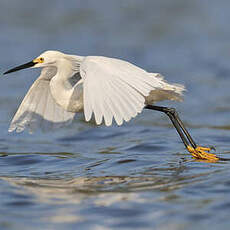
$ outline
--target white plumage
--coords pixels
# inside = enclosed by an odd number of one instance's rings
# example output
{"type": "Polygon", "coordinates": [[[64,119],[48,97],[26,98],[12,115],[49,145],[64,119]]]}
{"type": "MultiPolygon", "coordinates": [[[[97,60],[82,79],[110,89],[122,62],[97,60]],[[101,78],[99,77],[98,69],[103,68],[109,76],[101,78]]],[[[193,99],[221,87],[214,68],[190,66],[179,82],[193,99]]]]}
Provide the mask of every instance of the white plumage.
{"type": "Polygon", "coordinates": [[[60,106],[56,103],[50,91],[50,81],[54,74],[54,70],[56,73],[56,68],[48,67],[50,68],[46,68],[42,69],[41,74],[37,80],[33,84],[26,95],[16,113],[11,123],[9,128],[9,132],[15,131],[19,132],[23,131],[27,126],[30,132],[31,132],[37,128],[41,127],[43,129],[48,129],[52,125],[63,125],[69,123],[73,120],[75,113],[69,112],[65,110],[60,106]]]}
{"type": "Polygon", "coordinates": [[[31,87],[21,104],[12,121],[9,130],[20,132],[27,128],[31,131],[43,125],[44,127],[65,125],[71,122],[77,112],[84,112],[86,122],[91,120],[93,114],[98,125],[104,121],[105,125],[110,126],[113,120],[120,126],[124,121],[128,121],[142,111],[146,104],[152,104],[158,101],[165,100],[181,100],[184,86],[180,85],[167,83],[159,73],[149,73],[142,69],[128,62],[121,60],[112,58],[96,56],[90,56],[84,57],[72,55],[68,55],[57,51],[46,51],[33,61],[7,71],[5,74],[29,67],[43,67],[41,74],[31,87]]]}

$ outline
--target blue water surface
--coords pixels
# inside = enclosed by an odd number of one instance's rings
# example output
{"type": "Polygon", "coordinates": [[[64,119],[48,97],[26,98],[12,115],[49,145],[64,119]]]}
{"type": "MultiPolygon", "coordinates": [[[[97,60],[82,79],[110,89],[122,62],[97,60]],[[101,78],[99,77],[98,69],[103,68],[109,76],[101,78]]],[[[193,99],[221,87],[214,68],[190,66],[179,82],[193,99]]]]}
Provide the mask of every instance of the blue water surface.
{"type": "MultiPolygon", "coordinates": [[[[8,230],[19,229],[56,229],[91,229],[95,230],[114,229],[176,229],[229,229],[230,197],[230,162],[211,163],[194,160],[185,149],[175,130],[166,116],[157,112],[145,111],[134,119],[120,127],[115,125],[109,128],[104,126],[98,127],[92,122],[86,124],[82,115],[78,115],[73,125],[46,133],[38,132],[31,135],[26,132],[18,134],[6,132],[11,120],[25,94],[41,70],[33,69],[2,76],[0,82],[0,229],[8,230]]],[[[230,58],[229,1],[199,0],[188,1],[180,0],[149,1],[127,0],[108,1],[104,0],[32,1],[2,0],[0,10],[0,38],[1,56],[0,73],[12,67],[30,61],[44,51],[52,49],[78,55],[101,55],[125,59],[149,71],[162,73],[169,82],[184,84],[187,89],[183,103],[164,102],[159,105],[176,107],[195,140],[201,145],[214,145],[222,157],[230,158],[230,67],[229,62],[230,58]]]]}

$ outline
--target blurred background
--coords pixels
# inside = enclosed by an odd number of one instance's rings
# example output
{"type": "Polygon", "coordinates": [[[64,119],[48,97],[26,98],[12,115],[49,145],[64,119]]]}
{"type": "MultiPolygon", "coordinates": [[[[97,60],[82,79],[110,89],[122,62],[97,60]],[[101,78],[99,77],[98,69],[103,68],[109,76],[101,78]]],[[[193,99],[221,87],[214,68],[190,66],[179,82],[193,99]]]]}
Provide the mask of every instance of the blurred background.
{"type": "MultiPolygon", "coordinates": [[[[35,69],[18,72],[1,78],[0,91],[0,201],[0,229],[86,229],[195,229],[209,226],[209,229],[229,229],[229,219],[230,201],[229,197],[230,181],[229,177],[230,169],[228,162],[209,163],[196,161],[188,154],[167,117],[157,112],[145,111],[130,122],[120,127],[97,127],[92,123],[85,123],[82,115],[78,115],[72,126],[44,133],[38,132],[30,136],[27,132],[19,134],[7,132],[8,126],[22,99],[34,80],[39,76],[40,70],[35,69]]],[[[230,158],[230,96],[229,87],[230,67],[229,63],[230,57],[229,1],[199,0],[187,1],[181,0],[143,1],[135,0],[98,1],[88,0],[48,1],[0,0],[0,42],[1,56],[0,73],[31,60],[46,50],[57,50],[67,53],[84,56],[91,55],[100,55],[125,59],[151,72],[161,72],[169,82],[184,84],[187,89],[183,103],[165,102],[159,104],[176,108],[197,143],[204,145],[214,145],[222,157],[230,158]]]]}

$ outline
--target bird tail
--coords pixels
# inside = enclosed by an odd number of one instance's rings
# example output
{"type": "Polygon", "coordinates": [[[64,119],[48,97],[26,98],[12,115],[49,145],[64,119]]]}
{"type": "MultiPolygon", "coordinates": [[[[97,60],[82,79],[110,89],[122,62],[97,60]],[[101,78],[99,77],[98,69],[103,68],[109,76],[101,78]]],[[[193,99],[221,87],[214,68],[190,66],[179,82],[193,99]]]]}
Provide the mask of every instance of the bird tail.
{"type": "Polygon", "coordinates": [[[183,101],[183,92],[186,91],[184,85],[178,84],[172,84],[167,82],[162,75],[158,74],[150,73],[150,76],[153,77],[157,78],[157,79],[160,83],[161,87],[151,91],[148,97],[146,97],[146,104],[152,104],[158,101],[169,100],[179,101],[183,101]]]}

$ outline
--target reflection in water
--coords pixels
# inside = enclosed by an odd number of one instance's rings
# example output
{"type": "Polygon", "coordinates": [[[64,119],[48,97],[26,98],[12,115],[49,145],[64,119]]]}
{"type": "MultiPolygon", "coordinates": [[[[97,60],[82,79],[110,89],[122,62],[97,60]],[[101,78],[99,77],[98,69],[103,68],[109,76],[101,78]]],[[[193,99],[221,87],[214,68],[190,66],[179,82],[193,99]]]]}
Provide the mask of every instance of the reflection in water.
{"type": "Polygon", "coordinates": [[[21,188],[18,192],[23,194],[25,192],[34,195],[39,202],[50,203],[79,203],[90,197],[96,198],[96,204],[102,204],[104,201],[106,206],[114,202],[125,200],[133,200],[137,201],[138,197],[133,194],[138,191],[165,191],[163,192],[176,190],[186,186],[187,184],[191,184],[203,181],[209,173],[200,173],[196,175],[186,175],[180,176],[187,170],[185,165],[181,164],[178,168],[174,166],[165,168],[150,168],[142,172],[140,176],[112,176],[90,177],[79,177],[72,179],[45,179],[22,177],[0,177],[0,179],[6,181],[12,185],[21,188]],[[106,196],[107,200],[104,199],[106,196]],[[100,199],[104,200],[100,201],[100,199]]]}
{"type": "MultiPolygon", "coordinates": [[[[95,223],[95,218],[97,219],[102,216],[107,216],[109,220],[98,221],[98,229],[103,229],[104,226],[116,225],[123,222],[132,225],[133,221],[137,224],[148,221],[153,222],[165,217],[170,218],[175,215],[174,206],[184,208],[184,202],[188,205],[198,205],[207,206],[211,204],[212,200],[209,196],[203,197],[198,195],[187,197],[193,189],[187,189],[194,186],[200,189],[204,186],[211,173],[213,175],[222,173],[218,166],[211,171],[207,170],[203,171],[203,164],[196,168],[197,173],[190,174],[193,166],[193,161],[185,161],[178,164],[173,163],[153,166],[139,172],[139,176],[81,176],[70,179],[63,178],[55,179],[50,178],[44,179],[25,177],[0,177],[1,181],[9,183],[13,188],[13,192],[11,196],[18,199],[22,205],[27,205],[32,211],[35,204],[39,204],[39,206],[52,207],[47,214],[40,214],[40,221],[45,223],[56,224],[80,224],[84,227],[84,224],[95,223]],[[171,209],[164,209],[165,205],[171,209]]],[[[174,221],[173,226],[184,226],[183,217],[180,223],[174,221]]],[[[18,208],[18,204],[10,202],[13,208],[18,208]]],[[[164,226],[168,224],[160,221],[158,224],[164,226]]],[[[121,164],[131,164],[128,161],[121,164]]],[[[189,211],[188,215],[192,214],[189,211]]]]}
{"type": "Polygon", "coordinates": [[[135,199],[136,201],[138,197],[133,194],[136,194],[131,192],[129,193],[116,192],[102,193],[98,193],[101,189],[102,185],[117,184],[124,183],[129,181],[130,182],[136,179],[121,178],[117,177],[117,178],[79,178],[68,181],[64,180],[47,180],[39,179],[17,178],[10,178],[2,177],[1,179],[8,182],[12,185],[21,188],[16,192],[23,194],[27,193],[29,194],[33,194],[38,202],[48,203],[61,204],[63,203],[68,204],[79,204],[87,198],[97,198],[94,204],[100,205],[104,205],[108,206],[116,202],[124,200],[130,200],[135,199]]]}

